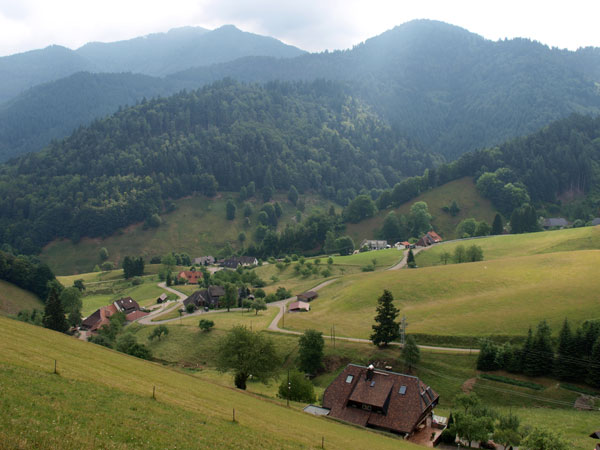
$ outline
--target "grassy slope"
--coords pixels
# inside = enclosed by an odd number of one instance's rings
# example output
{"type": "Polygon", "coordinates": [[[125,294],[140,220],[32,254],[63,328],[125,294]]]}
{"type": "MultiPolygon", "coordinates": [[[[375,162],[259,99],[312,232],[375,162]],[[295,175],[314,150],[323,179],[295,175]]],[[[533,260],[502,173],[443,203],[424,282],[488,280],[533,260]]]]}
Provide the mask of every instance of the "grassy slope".
{"type": "Polygon", "coordinates": [[[267,400],[122,354],[47,330],[0,317],[0,379],[3,389],[0,423],[11,423],[10,427],[0,428],[2,440],[24,447],[53,448],[70,448],[93,447],[98,441],[106,448],[193,448],[209,446],[221,448],[284,448],[319,447],[322,435],[328,448],[374,447],[379,448],[417,448],[401,440],[308,415],[300,411],[297,404],[289,409],[278,402],[267,400]],[[133,425],[120,427],[125,431],[111,429],[103,419],[118,426],[123,423],[133,425]],[[51,375],[54,359],[58,360],[60,376],[51,375]],[[157,401],[149,400],[154,385],[157,390],[157,401]],[[231,423],[232,407],[236,412],[237,423],[231,423]],[[80,408],[81,402],[89,404],[80,408]]]}
{"type": "MultiPolygon", "coordinates": [[[[166,254],[171,251],[188,253],[192,257],[215,253],[228,242],[235,248],[239,245],[238,236],[243,230],[247,237],[246,245],[252,241],[256,220],[262,201],[253,199],[254,214],[250,218],[253,225],[248,230],[244,226],[243,208],[238,203],[235,221],[226,220],[225,206],[227,197],[234,194],[222,193],[214,199],[198,196],[176,201],[177,209],[171,213],[162,215],[163,224],[155,229],[144,229],[142,224],[134,225],[105,239],[97,238],[92,239],[86,238],[75,244],[68,240],[56,241],[46,246],[40,256],[58,274],[69,274],[89,271],[99,262],[98,253],[100,248],[106,247],[110,255],[109,260],[118,264],[127,255],[144,256],[148,262],[151,256],[166,254]]],[[[280,229],[295,218],[296,208],[282,195],[277,195],[273,198],[281,203],[283,214],[279,221],[280,229]]],[[[305,213],[318,210],[326,211],[332,203],[313,197],[306,197],[305,202],[306,206],[305,213]]]]}
{"type": "Polygon", "coordinates": [[[452,254],[456,246],[461,245],[468,246],[474,244],[482,247],[485,260],[556,252],[595,249],[600,249],[600,226],[596,226],[525,234],[493,236],[474,240],[444,243],[427,250],[416,255],[416,263],[421,267],[443,264],[440,260],[440,254],[445,251],[452,254]]]}
{"type": "Polygon", "coordinates": [[[44,305],[37,296],[14,285],[0,279],[0,313],[8,314],[12,315],[17,313],[22,310],[44,309],[44,305]]]}
{"type": "Polygon", "coordinates": [[[295,329],[316,328],[327,333],[335,321],[336,335],[367,338],[370,334],[377,300],[384,288],[391,290],[396,300],[396,304],[409,320],[409,332],[454,336],[509,335],[524,336],[528,327],[546,317],[555,333],[566,316],[576,324],[586,319],[599,318],[597,306],[597,268],[600,263],[600,250],[555,253],[466,264],[355,275],[343,279],[321,290],[319,299],[313,301],[311,311],[304,314],[295,314],[286,319],[286,326],[295,329]]]}
{"type": "Polygon", "coordinates": [[[397,213],[408,214],[413,203],[424,200],[428,205],[430,214],[433,216],[432,227],[446,239],[455,238],[455,228],[462,219],[473,217],[479,220],[484,220],[491,225],[496,211],[488,200],[479,195],[471,178],[467,177],[451,182],[427,192],[395,209],[391,208],[381,211],[374,217],[356,224],[348,224],[347,232],[353,239],[356,246],[365,238],[373,238],[376,232],[381,229],[386,215],[393,210],[397,213]],[[455,199],[461,209],[457,216],[453,217],[441,209],[448,205],[455,199]]]}

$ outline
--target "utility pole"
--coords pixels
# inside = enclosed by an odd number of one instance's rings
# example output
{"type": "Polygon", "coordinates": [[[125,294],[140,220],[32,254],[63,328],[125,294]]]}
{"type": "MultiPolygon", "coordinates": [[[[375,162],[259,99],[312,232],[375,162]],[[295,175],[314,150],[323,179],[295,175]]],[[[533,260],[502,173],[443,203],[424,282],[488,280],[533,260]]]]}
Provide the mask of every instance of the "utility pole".
{"type": "Polygon", "coordinates": [[[290,373],[290,372],[289,368],[288,370],[287,377],[288,389],[287,402],[287,407],[289,407],[289,400],[291,393],[290,373]]]}

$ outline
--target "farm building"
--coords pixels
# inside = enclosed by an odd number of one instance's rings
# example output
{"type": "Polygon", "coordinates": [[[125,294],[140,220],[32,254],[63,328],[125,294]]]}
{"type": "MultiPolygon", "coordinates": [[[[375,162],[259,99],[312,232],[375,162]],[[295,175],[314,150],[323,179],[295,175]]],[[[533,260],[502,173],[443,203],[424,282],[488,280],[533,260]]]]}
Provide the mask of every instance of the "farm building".
{"type": "Polygon", "coordinates": [[[314,291],[307,291],[305,292],[297,295],[297,300],[305,302],[309,302],[317,298],[318,294],[314,291]]]}
{"type": "Polygon", "coordinates": [[[193,264],[198,265],[205,265],[203,266],[211,265],[215,263],[215,258],[212,256],[201,256],[203,257],[194,258],[193,263],[193,264]]]}
{"type": "Polygon", "coordinates": [[[138,303],[130,297],[126,297],[118,300],[109,305],[101,307],[83,321],[81,325],[81,329],[95,332],[103,326],[110,324],[110,317],[117,312],[125,313],[127,321],[133,321],[148,314],[148,313],[141,311],[138,303]]]}
{"type": "Polygon", "coordinates": [[[242,256],[238,257],[234,257],[220,261],[220,266],[227,268],[235,269],[239,266],[254,266],[258,264],[258,260],[254,257],[248,256],[242,256]]]}
{"type": "Polygon", "coordinates": [[[209,288],[201,290],[195,292],[184,300],[183,303],[184,307],[188,307],[188,304],[192,304],[196,307],[201,307],[218,308],[220,305],[220,300],[225,294],[224,289],[220,286],[209,286],[209,288]]]}
{"type": "Polygon", "coordinates": [[[420,430],[432,425],[433,409],[438,403],[439,395],[417,377],[384,370],[375,369],[372,365],[368,367],[349,364],[327,388],[323,396],[323,407],[330,410],[329,416],[366,427],[383,430],[409,437],[420,430]]]}
{"type": "Polygon", "coordinates": [[[157,299],[156,303],[162,303],[166,301],[167,299],[167,295],[164,293],[162,293],[157,299]]]}
{"type": "Polygon", "coordinates": [[[379,250],[387,248],[387,241],[383,240],[363,240],[361,243],[359,248],[362,248],[366,246],[369,250],[379,250]]]}
{"type": "Polygon", "coordinates": [[[310,307],[309,303],[301,301],[297,301],[290,304],[288,309],[290,312],[305,311],[309,311],[310,307]]]}
{"type": "Polygon", "coordinates": [[[591,225],[594,226],[600,225],[600,218],[594,218],[592,221],[591,225]]]}
{"type": "Polygon", "coordinates": [[[562,229],[568,226],[569,225],[568,221],[564,218],[548,218],[543,221],[542,227],[545,229],[562,229]]]}
{"type": "Polygon", "coordinates": [[[203,275],[201,271],[192,270],[190,271],[183,271],[179,272],[178,276],[178,279],[182,279],[184,280],[189,284],[198,284],[198,280],[201,280],[203,275]]]}
{"type": "Polygon", "coordinates": [[[417,243],[416,245],[419,246],[424,247],[429,246],[442,241],[443,239],[434,231],[430,231],[424,235],[417,243]]]}

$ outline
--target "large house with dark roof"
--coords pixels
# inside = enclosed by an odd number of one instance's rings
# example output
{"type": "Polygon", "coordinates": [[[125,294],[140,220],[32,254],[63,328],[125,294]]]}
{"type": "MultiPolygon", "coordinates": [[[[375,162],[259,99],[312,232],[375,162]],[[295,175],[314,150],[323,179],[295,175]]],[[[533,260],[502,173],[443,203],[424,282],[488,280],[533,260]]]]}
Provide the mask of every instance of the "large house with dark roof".
{"type": "Polygon", "coordinates": [[[212,285],[207,289],[200,290],[195,292],[184,300],[183,304],[186,309],[189,304],[193,304],[197,308],[203,307],[216,308],[220,307],[220,299],[225,296],[225,290],[220,286],[214,286],[212,285]]]}
{"type": "Polygon", "coordinates": [[[91,332],[97,332],[102,326],[110,324],[110,317],[117,312],[121,312],[126,315],[126,320],[130,322],[138,319],[148,314],[148,313],[141,311],[139,304],[130,297],[125,297],[116,301],[109,305],[101,307],[92,314],[82,321],[81,328],[84,330],[88,330],[91,332]]]}
{"type": "Polygon", "coordinates": [[[424,247],[428,246],[441,242],[443,239],[434,231],[429,231],[415,244],[418,246],[424,247]]]}
{"type": "Polygon", "coordinates": [[[384,370],[374,369],[372,365],[368,367],[349,364],[327,388],[324,393],[323,400],[323,407],[330,410],[329,416],[362,426],[391,432],[409,437],[432,416],[433,408],[438,404],[439,395],[417,377],[384,370]]]}
{"type": "Polygon", "coordinates": [[[220,262],[221,266],[226,268],[237,269],[238,266],[254,266],[258,264],[258,260],[254,257],[248,256],[240,256],[238,257],[234,257],[224,260],[220,262]]]}

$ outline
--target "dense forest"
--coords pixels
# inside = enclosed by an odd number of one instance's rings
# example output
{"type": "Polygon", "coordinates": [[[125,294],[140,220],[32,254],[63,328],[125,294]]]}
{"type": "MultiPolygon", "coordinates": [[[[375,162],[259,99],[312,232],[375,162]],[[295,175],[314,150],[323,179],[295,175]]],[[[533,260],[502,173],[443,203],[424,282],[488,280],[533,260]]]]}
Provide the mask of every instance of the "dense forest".
{"type": "Polygon", "coordinates": [[[349,95],[343,85],[319,80],[311,83],[270,83],[265,86],[245,85],[225,80],[199,90],[144,102],[79,130],[63,141],[54,143],[44,151],[19,158],[0,167],[0,240],[25,253],[35,253],[44,244],[57,237],[105,236],[124,226],[147,219],[164,208],[165,201],[198,192],[212,197],[217,189],[237,191],[254,181],[258,191],[287,190],[293,185],[300,192],[311,190],[344,205],[362,191],[388,189],[403,178],[419,174],[439,162],[435,157],[408,143],[382,122],[363,104],[349,95]]]}
{"type": "Polygon", "coordinates": [[[44,263],[40,262],[37,258],[23,255],[16,256],[9,252],[0,251],[0,280],[5,280],[21,288],[32,292],[45,302],[50,288],[49,282],[56,281],[56,279],[50,268],[44,263]]]}
{"type": "MultiPolygon", "coordinates": [[[[335,80],[347,83],[352,95],[368,105],[402,135],[451,161],[466,152],[500,144],[508,139],[534,132],[549,123],[574,113],[600,114],[600,91],[597,84],[600,72],[600,52],[594,48],[581,49],[575,52],[553,48],[525,39],[517,39],[492,42],[458,27],[435,21],[420,20],[404,24],[346,50],[281,58],[266,46],[262,53],[245,52],[248,56],[218,64],[206,65],[215,59],[190,58],[184,61],[187,69],[142,83],[129,93],[121,88],[131,84],[131,73],[110,77],[106,74],[97,74],[94,82],[76,83],[66,92],[62,83],[51,83],[39,87],[35,94],[39,101],[34,101],[24,94],[5,107],[3,116],[17,119],[24,125],[11,130],[0,116],[0,149],[4,148],[4,158],[39,149],[48,139],[68,135],[76,126],[88,124],[90,116],[97,117],[116,111],[118,106],[169,92],[174,93],[184,88],[193,89],[228,77],[244,82],[335,80]],[[53,120],[40,120],[38,111],[52,111],[53,120]],[[40,137],[33,141],[29,137],[33,134],[40,137]]],[[[108,55],[114,48],[117,61],[139,42],[134,40],[118,46],[104,48],[108,55]]],[[[224,47],[232,40],[226,29],[212,35],[222,37],[224,47]]],[[[160,46],[156,61],[147,61],[152,68],[162,63],[160,46]]],[[[183,63],[172,63],[169,67],[181,69],[183,63]]]]}

